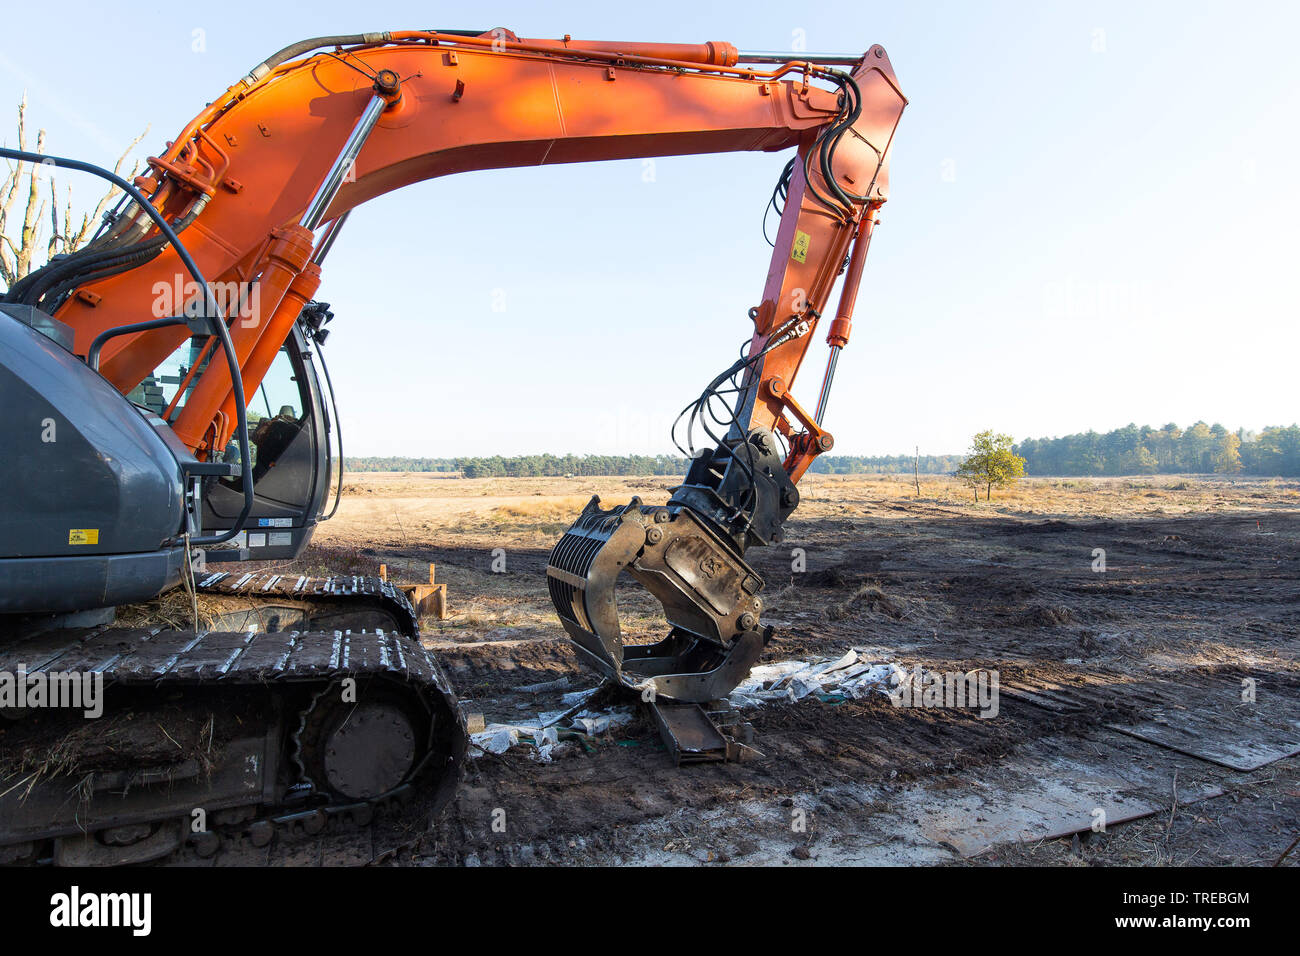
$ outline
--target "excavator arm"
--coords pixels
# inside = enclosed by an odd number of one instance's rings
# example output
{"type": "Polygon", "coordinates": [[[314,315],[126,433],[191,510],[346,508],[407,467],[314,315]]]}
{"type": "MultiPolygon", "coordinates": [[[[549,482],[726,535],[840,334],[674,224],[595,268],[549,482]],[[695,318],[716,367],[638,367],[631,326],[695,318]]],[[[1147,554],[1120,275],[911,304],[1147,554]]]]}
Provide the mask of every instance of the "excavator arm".
{"type": "MultiPolygon", "coordinates": [[[[725,42],[696,45],[521,39],[507,30],[476,34],[418,31],[317,38],[281,50],[215,99],[156,157],[135,184],[176,231],[199,270],[189,269],[138,202],[126,202],[93,243],[18,282],[6,299],[50,311],[75,331],[75,346],[119,392],[130,392],[206,320],[226,323],[234,363],[212,360],[222,345],[214,335],[164,416],[179,440],[200,459],[216,462],[241,428],[243,410],[228,367],[238,364],[244,395],[254,391],[320,285],[323,259],[350,208],[419,180],[468,170],[739,150],[797,150],[773,192],[780,219],[762,297],[750,313],[752,338],[743,356],[717,376],[683,412],[681,442],[693,465],[665,507],[632,504],[607,511],[594,500],[557,545],[547,566],[551,595],[568,633],[594,666],[625,684],[678,700],[703,701],[723,696],[747,671],[772,633],[759,625],[761,580],[743,560],[747,547],[774,543],[798,501],[796,484],[815,457],[834,444],[822,421],[839,350],[846,345],[865,254],[888,191],[888,153],[905,101],[881,46],[855,57],[743,54],[725,42]],[[663,602],[673,630],[659,645],[623,648],[613,583],[626,570],[663,602]],[[813,410],[792,395],[808,347],[823,324],[832,351],[813,410]],[[199,271],[210,278],[215,297],[187,279],[199,271]]],[[[701,213],[693,233],[718,226],[701,213]]]]}

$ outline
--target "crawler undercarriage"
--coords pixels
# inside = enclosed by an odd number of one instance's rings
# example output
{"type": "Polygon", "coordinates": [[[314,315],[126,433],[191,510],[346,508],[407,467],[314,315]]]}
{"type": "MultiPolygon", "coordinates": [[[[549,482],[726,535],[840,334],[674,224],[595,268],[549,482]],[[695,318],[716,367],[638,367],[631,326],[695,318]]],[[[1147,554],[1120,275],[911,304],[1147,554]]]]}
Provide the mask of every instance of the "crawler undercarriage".
{"type": "Polygon", "coordinates": [[[25,692],[56,692],[62,674],[81,680],[82,708],[7,707],[0,733],[6,758],[0,806],[6,845],[0,848],[0,861],[70,864],[134,864],[189,852],[207,858],[235,840],[261,846],[299,830],[315,835],[327,826],[368,827],[380,814],[434,814],[454,792],[467,746],[465,732],[450,685],[432,656],[420,645],[411,607],[402,593],[379,578],[319,578],[215,574],[200,580],[197,596],[221,615],[212,629],[111,626],[45,629],[4,649],[0,670],[25,677],[25,692]]]}

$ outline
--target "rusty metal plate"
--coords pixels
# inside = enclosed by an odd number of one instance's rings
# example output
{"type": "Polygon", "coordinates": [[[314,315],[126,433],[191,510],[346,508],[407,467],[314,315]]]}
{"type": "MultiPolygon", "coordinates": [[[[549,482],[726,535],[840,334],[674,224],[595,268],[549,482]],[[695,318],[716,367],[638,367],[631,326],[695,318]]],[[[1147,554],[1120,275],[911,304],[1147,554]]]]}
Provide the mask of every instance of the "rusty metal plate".
{"type": "Polygon", "coordinates": [[[945,846],[967,859],[1004,844],[1054,839],[1090,829],[1100,821],[1109,827],[1168,810],[1173,798],[1173,780],[1178,779],[1178,805],[1184,806],[1222,794],[1221,771],[1206,767],[1202,774],[1194,774],[1186,760],[1127,737],[1098,730],[1082,741],[1052,740],[987,770],[974,773],[959,787],[939,789],[928,783],[915,785],[894,796],[894,812],[912,824],[923,838],[945,846]]]}
{"type": "Polygon", "coordinates": [[[700,706],[693,704],[674,704],[655,701],[648,705],[658,724],[663,740],[677,764],[710,761],[725,761],[727,756],[727,740],[700,706]]]}

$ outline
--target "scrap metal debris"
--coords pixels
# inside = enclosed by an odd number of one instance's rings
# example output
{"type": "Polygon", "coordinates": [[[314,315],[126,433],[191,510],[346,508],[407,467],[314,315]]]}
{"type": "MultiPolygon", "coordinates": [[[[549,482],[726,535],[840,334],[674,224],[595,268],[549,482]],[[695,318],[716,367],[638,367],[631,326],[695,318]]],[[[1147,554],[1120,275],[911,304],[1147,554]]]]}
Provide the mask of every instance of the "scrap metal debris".
{"type": "MultiPolygon", "coordinates": [[[[862,649],[852,649],[841,657],[786,661],[753,667],[748,678],[733,690],[727,701],[735,708],[753,707],[776,701],[798,701],[813,695],[826,702],[861,698],[873,693],[889,695],[913,677],[895,663],[869,661],[862,649]]],[[[541,712],[532,718],[519,721],[489,723],[471,734],[471,759],[504,752],[523,743],[533,748],[532,758],[544,763],[552,760],[552,751],[563,740],[577,740],[584,746],[633,720],[633,707],[588,708],[583,706],[600,688],[590,688],[565,694],[559,701],[567,710],[541,712]]],[[[564,686],[558,682],[549,682],[549,687],[564,686]]]]}
{"type": "Polygon", "coordinates": [[[603,709],[585,707],[586,702],[601,688],[590,688],[563,695],[560,702],[566,709],[539,713],[533,719],[508,723],[489,723],[479,732],[471,734],[470,758],[478,758],[486,753],[500,754],[523,742],[535,749],[529,756],[542,763],[550,763],[553,749],[563,740],[576,740],[588,747],[591,740],[604,736],[617,727],[630,723],[634,716],[632,706],[615,706],[603,709]]]}
{"type": "Polygon", "coordinates": [[[753,667],[748,678],[732,691],[729,698],[731,704],[737,708],[758,706],[773,701],[797,701],[813,695],[826,702],[861,698],[873,693],[889,695],[911,678],[907,672],[893,662],[873,662],[865,658],[863,650],[854,648],[837,659],[794,660],[753,667]]]}

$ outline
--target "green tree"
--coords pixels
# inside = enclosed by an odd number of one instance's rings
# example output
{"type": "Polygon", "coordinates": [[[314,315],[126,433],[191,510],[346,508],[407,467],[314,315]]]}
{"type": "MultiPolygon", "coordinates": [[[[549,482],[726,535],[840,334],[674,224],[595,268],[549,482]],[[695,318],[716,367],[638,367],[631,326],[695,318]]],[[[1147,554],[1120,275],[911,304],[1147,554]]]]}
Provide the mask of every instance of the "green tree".
{"type": "Polygon", "coordinates": [[[996,434],[991,429],[979,433],[974,437],[970,451],[957,470],[957,476],[963,479],[975,489],[975,496],[978,501],[978,489],[982,484],[986,489],[986,500],[991,500],[991,489],[995,486],[1002,487],[1010,484],[1025,474],[1025,459],[1013,451],[1013,439],[1010,435],[996,434]]]}
{"type": "Polygon", "coordinates": [[[1127,454],[1122,458],[1119,473],[1134,474],[1155,474],[1158,470],[1159,464],[1154,454],[1144,445],[1139,445],[1136,450],[1127,454]]]}
{"type": "Polygon", "coordinates": [[[1240,453],[1241,443],[1240,438],[1235,434],[1226,432],[1218,437],[1215,448],[1214,461],[1214,469],[1216,473],[1225,474],[1236,474],[1242,470],[1243,465],[1240,453]]]}
{"type": "Polygon", "coordinates": [[[1197,473],[1206,473],[1212,470],[1212,462],[1215,440],[1210,428],[1205,422],[1199,421],[1187,429],[1182,436],[1182,457],[1181,464],[1184,471],[1197,473]]]}

